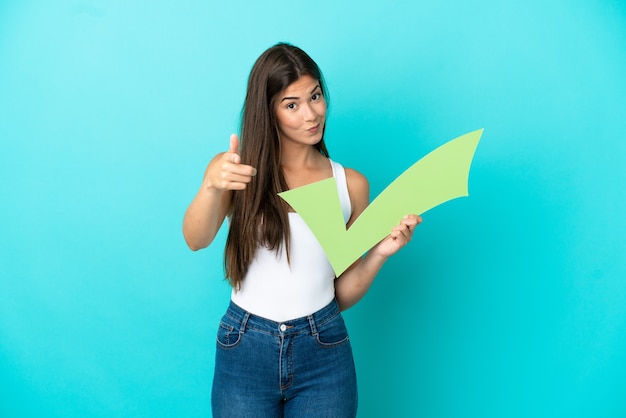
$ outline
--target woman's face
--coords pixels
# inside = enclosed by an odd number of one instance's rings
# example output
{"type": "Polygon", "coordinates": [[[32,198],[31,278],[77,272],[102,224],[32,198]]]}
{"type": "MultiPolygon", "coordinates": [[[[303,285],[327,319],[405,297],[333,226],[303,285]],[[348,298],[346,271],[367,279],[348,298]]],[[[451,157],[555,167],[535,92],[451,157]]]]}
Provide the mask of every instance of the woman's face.
{"type": "Polygon", "coordinates": [[[318,143],[322,138],[325,122],[326,104],[319,81],[310,76],[306,75],[300,78],[278,94],[275,111],[277,116],[280,140],[283,145],[289,142],[306,145],[313,145],[318,143]]]}

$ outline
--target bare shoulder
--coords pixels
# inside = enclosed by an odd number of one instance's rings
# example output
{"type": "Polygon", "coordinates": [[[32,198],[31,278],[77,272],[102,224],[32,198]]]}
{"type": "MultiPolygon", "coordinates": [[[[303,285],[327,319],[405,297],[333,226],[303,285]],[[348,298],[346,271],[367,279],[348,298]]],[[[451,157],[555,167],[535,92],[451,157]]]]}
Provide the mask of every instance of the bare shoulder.
{"type": "Polygon", "coordinates": [[[356,218],[366,208],[369,203],[369,183],[366,177],[361,173],[356,170],[349,168],[345,168],[346,178],[350,199],[352,206],[352,215],[351,220],[356,218]]]}
{"type": "Polygon", "coordinates": [[[369,191],[369,184],[367,178],[361,173],[354,169],[350,168],[345,168],[346,178],[348,184],[349,192],[352,193],[353,191],[357,193],[364,191],[369,191]]]}

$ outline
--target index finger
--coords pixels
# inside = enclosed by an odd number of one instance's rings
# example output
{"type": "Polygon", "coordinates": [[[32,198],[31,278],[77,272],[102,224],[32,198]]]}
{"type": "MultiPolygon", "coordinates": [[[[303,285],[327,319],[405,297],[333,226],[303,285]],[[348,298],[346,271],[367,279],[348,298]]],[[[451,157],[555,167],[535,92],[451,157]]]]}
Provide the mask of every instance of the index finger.
{"type": "Polygon", "coordinates": [[[258,173],[255,167],[249,165],[237,163],[238,162],[234,162],[228,165],[228,171],[229,171],[234,174],[248,176],[254,176],[258,173]]]}

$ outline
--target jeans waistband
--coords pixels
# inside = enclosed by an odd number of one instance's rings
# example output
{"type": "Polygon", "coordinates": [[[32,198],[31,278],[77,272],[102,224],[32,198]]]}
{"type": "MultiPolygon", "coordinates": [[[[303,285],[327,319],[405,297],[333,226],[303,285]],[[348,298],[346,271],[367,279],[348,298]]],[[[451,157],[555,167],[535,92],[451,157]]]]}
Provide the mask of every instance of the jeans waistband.
{"type": "Polygon", "coordinates": [[[299,333],[304,331],[308,332],[310,331],[313,335],[317,334],[317,328],[341,314],[337,303],[334,298],[330,303],[323,308],[312,314],[307,316],[282,322],[278,322],[258,316],[248,312],[231,301],[226,313],[226,315],[240,323],[243,333],[247,329],[254,329],[259,331],[278,335],[280,334],[299,333]]]}

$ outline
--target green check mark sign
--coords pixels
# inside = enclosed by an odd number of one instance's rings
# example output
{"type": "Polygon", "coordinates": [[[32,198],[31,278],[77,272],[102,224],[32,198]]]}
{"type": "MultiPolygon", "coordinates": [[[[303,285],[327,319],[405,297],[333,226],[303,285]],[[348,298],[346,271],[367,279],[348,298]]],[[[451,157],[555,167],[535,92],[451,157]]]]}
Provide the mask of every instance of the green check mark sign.
{"type": "Polygon", "coordinates": [[[391,183],[361,214],[347,231],[344,222],[335,179],[330,178],[278,194],[299,214],[315,235],[330,261],[334,271],[337,276],[344,272],[351,264],[388,235],[393,227],[399,224],[401,219],[408,214],[421,214],[438,205],[459,197],[468,196],[468,180],[471,163],[483,130],[481,129],[461,136],[446,143],[428,154],[409,168],[391,183]]]}

